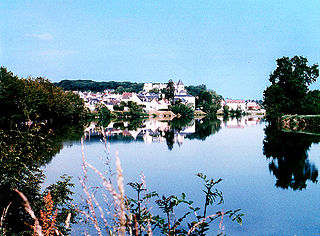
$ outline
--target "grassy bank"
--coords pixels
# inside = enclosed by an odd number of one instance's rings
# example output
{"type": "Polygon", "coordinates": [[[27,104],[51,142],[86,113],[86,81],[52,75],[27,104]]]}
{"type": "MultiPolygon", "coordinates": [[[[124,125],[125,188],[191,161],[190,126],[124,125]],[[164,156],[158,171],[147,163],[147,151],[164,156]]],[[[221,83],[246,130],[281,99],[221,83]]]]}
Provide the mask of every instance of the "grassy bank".
{"type": "Polygon", "coordinates": [[[287,131],[303,133],[320,135],[320,115],[283,115],[281,119],[281,126],[282,130],[287,131]]]}

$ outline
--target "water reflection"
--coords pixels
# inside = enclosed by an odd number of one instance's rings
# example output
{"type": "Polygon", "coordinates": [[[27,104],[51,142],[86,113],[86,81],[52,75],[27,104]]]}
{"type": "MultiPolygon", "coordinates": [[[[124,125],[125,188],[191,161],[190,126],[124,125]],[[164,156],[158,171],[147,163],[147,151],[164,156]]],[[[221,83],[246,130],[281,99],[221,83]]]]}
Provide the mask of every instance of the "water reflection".
{"type": "MultiPolygon", "coordinates": [[[[51,162],[53,156],[57,154],[63,147],[64,143],[68,143],[79,140],[83,134],[84,130],[83,125],[71,125],[56,127],[50,127],[39,124],[36,124],[29,127],[22,127],[8,130],[6,129],[0,129],[0,208],[0,213],[11,203],[5,222],[5,227],[9,235],[17,233],[29,235],[30,227],[26,226],[25,222],[32,225],[32,221],[26,211],[21,208],[21,200],[13,190],[16,188],[24,193],[32,204],[33,209],[37,214],[43,204],[42,200],[43,194],[41,190],[41,184],[43,184],[46,178],[41,167],[51,162]]],[[[63,200],[70,193],[66,192],[67,195],[62,194],[56,197],[63,200]]],[[[72,199],[65,199],[65,203],[72,199]]],[[[69,208],[66,203],[63,207],[69,208]]],[[[69,186],[66,181],[65,187],[69,186]]],[[[60,218],[58,224],[62,223],[60,218]]]]}
{"type": "Polygon", "coordinates": [[[195,132],[187,136],[188,139],[196,139],[204,141],[207,137],[218,132],[221,128],[221,120],[217,119],[213,119],[205,118],[204,119],[198,120],[196,120],[195,125],[195,132]]]}
{"type": "Polygon", "coordinates": [[[320,142],[320,136],[301,134],[281,131],[271,126],[267,126],[265,129],[265,138],[263,142],[263,151],[266,158],[270,160],[269,169],[275,176],[277,178],[275,186],[285,189],[291,188],[294,190],[301,190],[307,187],[307,181],[317,182],[318,176],[318,171],[315,165],[308,160],[308,151],[312,144],[320,142]]]}
{"type": "MultiPolygon", "coordinates": [[[[113,121],[109,123],[106,127],[103,127],[104,133],[110,143],[117,142],[140,142],[151,143],[158,142],[156,143],[166,142],[171,151],[174,143],[177,143],[179,146],[183,144],[184,139],[187,135],[195,132],[195,124],[193,120],[177,119],[166,121],[159,120],[155,119],[150,119],[148,120],[139,120],[117,121],[113,121]]],[[[86,140],[90,142],[93,141],[99,141],[102,135],[101,128],[98,123],[92,122],[85,130],[87,138],[86,140]]]]}
{"type": "Polygon", "coordinates": [[[169,120],[150,119],[146,120],[140,119],[121,121],[122,120],[108,122],[107,125],[102,128],[100,123],[92,122],[85,130],[87,138],[87,142],[100,141],[102,135],[101,130],[104,129],[104,134],[110,143],[117,142],[139,142],[152,143],[156,142],[158,143],[165,142],[167,145],[169,150],[173,150],[174,144],[180,146],[184,143],[185,139],[196,139],[204,141],[208,137],[218,132],[222,127],[229,128],[243,128],[247,126],[258,125],[261,121],[261,117],[244,117],[240,118],[231,118],[225,119],[221,118],[217,119],[206,118],[191,120],[193,119],[182,119],[184,118],[169,120]]]}
{"type": "Polygon", "coordinates": [[[247,126],[254,126],[262,122],[262,117],[260,116],[244,116],[246,117],[234,118],[224,117],[222,127],[227,128],[244,128],[247,126]]]}

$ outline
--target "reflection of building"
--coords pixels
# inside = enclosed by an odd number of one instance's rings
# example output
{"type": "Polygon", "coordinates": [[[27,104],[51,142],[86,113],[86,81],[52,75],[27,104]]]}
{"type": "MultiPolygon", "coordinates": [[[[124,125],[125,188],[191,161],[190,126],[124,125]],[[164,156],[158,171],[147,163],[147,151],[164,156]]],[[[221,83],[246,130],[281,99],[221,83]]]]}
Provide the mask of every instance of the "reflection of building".
{"type": "MultiPolygon", "coordinates": [[[[129,130],[129,122],[121,122],[119,123],[115,122],[111,122],[108,126],[104,128],[104,134],[108,141],[112,141],[112,138],[114,138],[118,141],[123,138],[127,141],[131,139],[133,141],[142,141],[146,143],[162,142],[166,142],[165,135],[166,132],[169,132],[170,128],[169,123],[153,119],[151,119],[144,122],[142,126],[133,130],[129,130]]],[[[184,141],[184,137],[195,132],[195,123],[191,123],[193,124],[183,128],[180,132],[174,130],[174,142],[180,146],[184,141]]],[[[85,130],[86,136],[93,138],[94,136],[98,137],[102,135],[101,129],[97,127],[96,123],[91,123],[85,130]]]]}
{"type": "Polygon", "coordinates": [[[246,103],[245,100],[237,100],[227,99],[226,98],[224,106],[225,105],[227,105],[229,108],[229,110],[235,110],[239,109],[243,111],[244,111],[246,107],[246,103]]]}
{"type": "MultiPolygon", "coordinates": [[[[143,92],[146,93],[147,93],[152,90],[156,90],[161,91],[163,89],[167,88],[167,83],[145,83],[143,88],[143,92]]],[[[175,91],[175,95],[186,95],[187,93],[185,89],[185,87],[182,81],[180,80],[177,82],[172,84],[174,84],[175,91]]]]}
{"type": "Polygon", "coordinates": [[[265,110],[261,109],[260,105],[257,102],[248,100],[234,99],[227,99],[221,101],[221,106],[220,110],[222,113],[223,109],[223,106],[228,106],[229,110],[229,111],[234,110],[239,110],[248,112],[252,114],[259,113],[265,113],[265,110]]]}
{"type": "MultiPolygon", "coordinates": [[[[169,121],[162,121],[155,119],[151,119],[138,123],[132,122],[134,123],[119,121],[121,122],[112,122],[106,127],[104,127],[103,133],[107,139],[108,142],[134,142],[157,143],[167,143],[170,151],[174,143],[178,144],[180,146],[184,143],[185,139],[198,139],[203,140],[207,137],[219,131],[220,127],[229,128],[244,128],[250,126],[256,125],[261,121],[261,117],[257,116],[251,116],[253,117],[230,118],[226,121],[220,120],[214,120],[206,119],[194,121],[186,125],[182,126],[178,123],[171,121],[174,128],[170,127],[169,121]]],[[[85,130],[87,136],[89,141],[94,140],[99,141],[102,137],[102,130],[95,123],[91,123],[85,130]]]]}
{"type": "MultiPolygon", "coordinates": [[[[238,118],[229,118],[229,119],[225,121],[224,119],[222,126],[222,127],[229,128],[244,128],[247,126],[254,126],[260,123],[262,117],[260,116],[244,116],[246,117],[241,117],[237,119],[238,118]]],[[[219,119],[222,121],[222,118],[219,119]]]]}
{"type": "Polygon", "coordinates": [[[228,128],[245,128],[245,120],[240,118],[241,119],[232,118],[234,119],[230,118],[229,117],[228,121],[225,122],[225,127],[228,128]]]}
{"type": "Polygon", "coordinates": [[[254,126],[261,122],[261,117],[246,117],[246,125],[250,126],[254,126]]]}

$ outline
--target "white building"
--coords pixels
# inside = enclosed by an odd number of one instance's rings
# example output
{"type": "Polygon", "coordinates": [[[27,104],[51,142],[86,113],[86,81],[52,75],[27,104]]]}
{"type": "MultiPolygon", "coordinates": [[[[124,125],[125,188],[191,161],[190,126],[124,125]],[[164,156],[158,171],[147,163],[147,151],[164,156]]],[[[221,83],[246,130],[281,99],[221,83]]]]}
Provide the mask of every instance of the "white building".
{"type": "Polygon", "coordinates": [[[239,100],[227,99],[224,101],[224,105],[227,105],[229,108],[229,110],[235,110],[239,109],[243,111],[246,110],[246,104],[245,100],[239,100]]]}
{"type": "MultiPolygon", "coordinates": [[[[167,87],[167,83],[145,83],[143,88],[143,92],[146,93],[147,93],[153,89],[156,89],[160,91],[163,89],[165,89],[167,87]]],[[[187,93],[185,89],[185,87],[182,81],[180,79],[178,82],[174,83],[175,90],[175,94],[178,95],[186,95],[187,93]]],[[[172,81],[171,79],[170,81],[172,81]]]]}
{"type": "Polygon", "coordinates": [[[167,86],[167,84],[161,83],[144,83],[143,91],[144,93],[148,93],[151,90],[156,89],[160,91],[163,89],[165,89],[167,86]]]}

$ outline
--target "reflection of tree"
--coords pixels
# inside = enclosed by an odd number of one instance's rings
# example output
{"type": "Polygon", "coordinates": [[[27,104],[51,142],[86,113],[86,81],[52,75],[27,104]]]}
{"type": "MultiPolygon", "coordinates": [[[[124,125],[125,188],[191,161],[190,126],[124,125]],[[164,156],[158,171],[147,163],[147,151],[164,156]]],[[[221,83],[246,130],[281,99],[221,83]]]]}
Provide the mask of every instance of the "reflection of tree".
{"type": "MultiPolygon", "coordinates": [[[[67,140],[79,139],[83,133],[83,127],[75,126],[68,126],[60,127],[60,130],[55,132],[51,129],[42,126],[36,125],[33,127],[24,129],[6,130],[0,129],[0,192],[0,213],[11,202],[12,202],[5,220],[5,226],[9,234],[24,234],[21,232],[29,231],[31,228],[25,225],[26,222],[31,225],[33,224],[28,215],[21,206],[21,200],[13,190],[15,188],[23,192],[28,198],[32,205],[32,207],[39,216],[39,211],[43,205],[43,193],[41,193],[41,185],[45,181],[45,176],[40,167],[48,163],[55,154],[58,153],[63,146],[62,143],[67,140]]],[[[53,196],[56,203],[60,202],[60,209],[59,219],[64,218],[63,223],[72,207],[69,203],[71,193],[68,189],[70,186],[70,178],[66,178],[59,183],[51,188],[51,192],[55,193],[53,196]],[[61,213],[63,210],[66,213],[61,213]]]]}
{"type": "Polygon", "coordinates": [[[196,132],[192,134],[187,135],[187,138],[190,139],[195,139],[204,140],[209,136],[218,132],[221,128],[221,121],[217,119],[204,118],[204,119],[194,121],[196,122],[195,124],[196,132]]]}
{"type": "Polygon", "coordinates": [[[124,130],[125,128],[124,123],[122,122],[116,122],[113,124],[113,128],[116,129],[124,130]]]}
{"type": "Polygon", "coordinates": [[[128,130],[136,130],[140,128],[143,128],[144,126],[143,121],[144,123],[145,119],[130,119],[127,127],[128,130]]]}
{"type": "Polygon", "coordinates": [[[294,190],[307,188],[306,181],[310,180],[313,182],[317,182],[318,175],[318,171],[314,164],[310,163],[308,159],[308,151],[312,143],[316,143],[320,142],[320,137],[318,136],[305,135],[296,133],[282,132],[271,126],[267,126],[265,130],[265,138],[263,144],[264,144],[263,148],[264,154],[268,159],[271,159],[269,165],[269,170],[277,177],[276,186],[286,189],[291,188],[294,190]]]}
{"type": "Polygon", "coordinates": [[[194,124],[195,121],[195,133],[189,134],[186,135],[186,138],[191,139],[195,139],[204,140],[209,136],[219,131],[221,127],[221,121],[217,119],[204,118],[204,119],[199,120],[185,119],[182,118],[178,119],[173,119],[173,120],[169,122],[170,128],[167,132],[166,130],[164,136],[166,140],[169,150],[172,150],[174,142],[175,134],[180,132],[186,127],[194,124]]]}
{"type": "Polygon", "coordinates": [[[164,137],[165,137],[168,148],[171,151],[173,149],[174,139],[174,131],[171,129],[167,130],[169,131],[165,131],[164,137]]]}
{"type": "Polygon", "coordinates": [[[167,123],[169,124],[171,130],[177,131],[179,132],[185,128],[186,127],[192,125],[192,120],[193,122],[192,118],[184,117],[180,117],[182,118],[175,118],[167,123]]]}
{"type": "Polygon", "coordinates": [[[118,120],[113,124],[113,128],[123,130],[135,131],[139,129],[139,128],[143,128],[145,126],[144,123],[145,119],[130,119],[126,120],[118,120]],[[124,122],[127,122],[127,126],[125,126],[124,122]]]}
{"type": "Polygon", "coordinates": [[[169,130],[168,130],[164,132],[164,136],[166,140],[167,145],[169,150],[172,150],[173,148],[175,133],[179,133],[180,132],[186,127],[192,124],[193,121],[192,118],[180,117],[182,118],[175,118],[172,120],[168,122],[169,126],[170,126],[169,130]]]}
{"type": "Polygon", "coordinates": [[[97,126],[100,127],[106,127],[111,123],[111,119],[109,118],[101,119],[101,117],[98,121],[97,126]]]}

